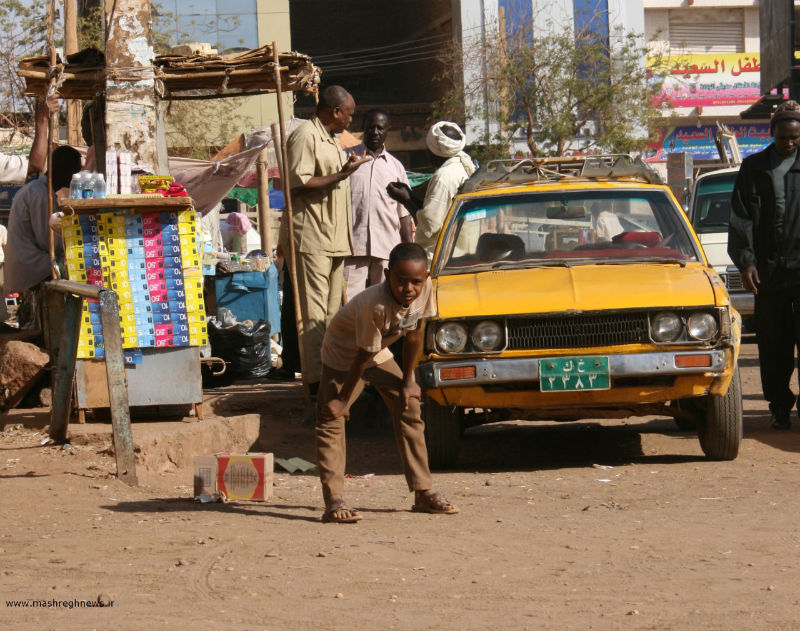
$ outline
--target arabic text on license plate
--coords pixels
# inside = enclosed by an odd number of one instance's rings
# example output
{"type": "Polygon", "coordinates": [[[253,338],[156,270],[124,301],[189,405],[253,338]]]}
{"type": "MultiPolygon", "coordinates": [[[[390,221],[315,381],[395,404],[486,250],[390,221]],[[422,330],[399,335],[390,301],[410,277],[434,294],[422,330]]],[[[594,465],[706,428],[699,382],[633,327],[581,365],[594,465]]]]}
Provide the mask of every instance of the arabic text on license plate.
{"type": "Polygon", "coordinates": [[[540,390],[545,392],[558,391],[601,390],[610,388],[609,357],[561,357],[540,360],[539,366],[540,378],[540,390]]]}

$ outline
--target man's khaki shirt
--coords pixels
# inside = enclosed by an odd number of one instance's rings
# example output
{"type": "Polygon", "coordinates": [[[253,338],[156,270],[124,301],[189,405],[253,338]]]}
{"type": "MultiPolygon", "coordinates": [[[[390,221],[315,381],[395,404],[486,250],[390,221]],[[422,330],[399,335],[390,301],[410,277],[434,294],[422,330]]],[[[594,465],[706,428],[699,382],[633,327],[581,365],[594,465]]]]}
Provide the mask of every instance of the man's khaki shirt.
{"type": "MultiPolygon", "coordinates": [[[[341,181],[333,187],[317,191],[309,191],[293,196],[293,225],[295,246],[298,253],[310,253],[328,256],[352,256],[352,217],[349,178],[341,181]]],[[[289,181],[289,188],[303,186],[310,178],[330,175],[341,171],[345,163],[345,157],[336,138],[327,131],[316,115],[311,120],[297,128],[289,137],[287,142],[289,181]]]]}

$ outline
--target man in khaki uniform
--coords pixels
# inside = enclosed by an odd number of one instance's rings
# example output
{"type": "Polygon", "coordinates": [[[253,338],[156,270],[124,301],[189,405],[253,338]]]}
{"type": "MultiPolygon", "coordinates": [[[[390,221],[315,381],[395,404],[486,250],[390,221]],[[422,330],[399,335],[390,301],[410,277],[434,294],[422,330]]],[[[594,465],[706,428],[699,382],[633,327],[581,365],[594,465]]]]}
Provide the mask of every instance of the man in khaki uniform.
{"type": "MultiPolygon", "coordinates": [[[[322,91],[315,117],[292,132],[287,141],[289,185],[293,202],[293,225],[297,280],[302,323],[300,343],[303,352],[302,369],[311,394],[316,394],[322,370],[321,348],[326,326],[341,305],[342,298],[344,257],[352,255],[352,223],[351,198],[348,177],[363,163],[371,159],[367,156],[360,158],[354,155],[345,157],[335,135],[347,129],[352,119],[355,106],[353,97],[340,86],[331,86],[322,91]]],[[[286,257],[291,254],[287,243],[281,246],[286,257]]]]}

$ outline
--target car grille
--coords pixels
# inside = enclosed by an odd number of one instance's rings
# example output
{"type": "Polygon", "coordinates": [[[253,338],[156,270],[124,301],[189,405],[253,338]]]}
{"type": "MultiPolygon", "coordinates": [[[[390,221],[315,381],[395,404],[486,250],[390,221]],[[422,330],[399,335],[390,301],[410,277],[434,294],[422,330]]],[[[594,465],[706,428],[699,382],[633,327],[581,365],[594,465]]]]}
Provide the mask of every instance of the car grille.
{"type": "Polygon", "coordinates": [[[728,269],[723,276],[726,288],[730,291],[731,290],[740,291],[744,290],[742,282],[741,274],[738,269],[728,269]]]}
{"type": "Polygon", "coordinates": [[[621,313],[617,314],[566,316],[514,319],[508,320],[508,350],[514,350],[561,348],[576,348],[648,343],[649,339],[648,316],[644,313],[621,313]]]}

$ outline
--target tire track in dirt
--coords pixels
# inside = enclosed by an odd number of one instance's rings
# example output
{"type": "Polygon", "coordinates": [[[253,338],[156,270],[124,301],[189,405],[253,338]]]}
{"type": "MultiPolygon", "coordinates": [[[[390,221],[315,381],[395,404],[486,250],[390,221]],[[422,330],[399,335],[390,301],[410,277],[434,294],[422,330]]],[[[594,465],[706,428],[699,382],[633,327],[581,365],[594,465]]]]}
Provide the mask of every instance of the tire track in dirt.
{"type": "Polygon", "coordinates": [[[191,590],[201,597],[201,600],[208,603],[212,598],[220,600],[210,582],[210,575],[215,565],[227,555],[231,553],[232,549],[228,548],[221,551],[217,550],[210,552],[202,562],[198,570],[194,575],[190,583],[191,590]]]}

